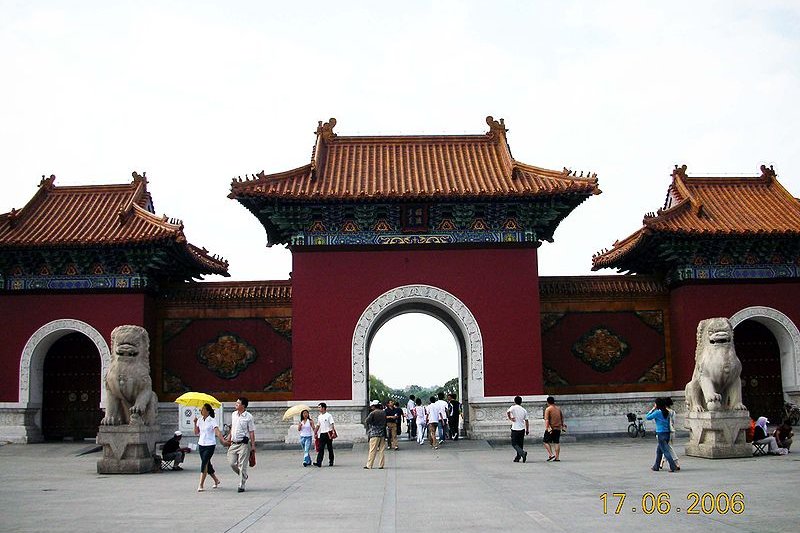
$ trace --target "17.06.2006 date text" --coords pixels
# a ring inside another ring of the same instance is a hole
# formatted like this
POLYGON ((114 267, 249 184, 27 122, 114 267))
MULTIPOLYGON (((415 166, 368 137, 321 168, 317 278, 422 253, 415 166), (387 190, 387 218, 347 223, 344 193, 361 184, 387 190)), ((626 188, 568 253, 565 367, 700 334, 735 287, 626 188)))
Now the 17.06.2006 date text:
POLYGON ((625 505, 628 494, 624 492, 605 493, 600 494, 604 514, 608 514, 611 507, 613 514, 619 514, 627 510, 633 513, 640 512, 644 514, 667 514, 671 513, 700 514, 743 514, 745 510, 744 494, 740 492, 731 493, 723 492, 716 493, 706 492, 701 494, 697 492, 691 492, 686 495, 686 505, 681 507, 672 504, 670 493, 666 492, 655 493, 647 492, 642 495, 641 500, 631 504, 629 499, 629 506, 625 505))

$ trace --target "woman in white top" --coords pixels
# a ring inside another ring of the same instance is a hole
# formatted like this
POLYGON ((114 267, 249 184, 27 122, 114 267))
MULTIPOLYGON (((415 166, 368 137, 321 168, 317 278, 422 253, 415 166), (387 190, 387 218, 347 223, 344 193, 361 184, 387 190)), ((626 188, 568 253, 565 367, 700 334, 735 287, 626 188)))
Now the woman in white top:
POLYGON ((427 415, 425 407, 422 404, 422 398, 416 398, 416 405, 411 416, 415 418, 417 426, 416 430, 417 441, 420 446, 425 442, 425 432, 427 425, 427 415))
POLYGON ((195 435, 199 436, 198 443, 198 448, 201 461, 201 475, 197 492, 204 492, 204 483, 207 475, 210 475, 214 481, 213 488, 218 488, 220 484, 219 478, 215 475, 215 471, 211 462, 216 446, 216 441, 215 436, 223 441, 223 436, 220 431, 218 424, 214 417, 214 410, 207 402, 201 409, 201 419, 193 418, 195 435))
POLYGON ((297 428, 300 434, 300 443, 304 452, 303 463, 303 467, 306 467, 311 464, 310 448, 313 437, 316 430, 315 424, 311 418, 308 410, 304 409, 301 413, 299 422, 297 428))

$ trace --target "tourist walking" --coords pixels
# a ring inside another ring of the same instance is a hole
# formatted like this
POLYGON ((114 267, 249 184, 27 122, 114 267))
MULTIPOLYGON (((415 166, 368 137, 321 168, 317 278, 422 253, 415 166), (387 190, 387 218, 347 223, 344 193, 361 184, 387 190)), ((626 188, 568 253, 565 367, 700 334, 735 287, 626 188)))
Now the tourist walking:
POLYGON ((403 415, 402 409, 397 404, 394 400, 388 400, 385 411, 387 419, 386 420, 388 439, 388 448, 398 450, 398 437, 401 431, 401 426, 403 415))
POLYGON ((327 404, 324 402, 318 403, 319 413, 317 420, 317 427, 315 433, 319 439, 319 450, 314 464, 318 467, 322 467, 322 461, 324 457, 325 449, 327 446, 329 458, 329 466, 334 466, 333 438, 335 438, 335 431, 334 420, 331 414, 327 412, 327 404))
POLYGON ((420 446, 424 443, 427 424, 427 412, 425 407, 422 403, 422 398, 416 398, 413 411, 416 423, 416 436, 417 442, 420 446))
MULTIPOLYGON (((665 397, 665 402, 667 409, 669 413, 670 431, 670 437, 668 445, 670 453, 672 456, 677 467, 680 468, 680 465, 677 453, 675 451, 672 445, 676 434, 675 431, 674 421, 675 417, 675 412, 672 408, 673 404, 673 400, 669 397, 665 397)), ((665 459, 663 457, 660 463, 660 468, 664 468, 665 459)))
POLYGON ((308 410, 304 409, 301 413, 299 422, 297 428, 299 435, 300 443, 304 453, 303 462, 302 461, 303 467, 307 467, 312 462, 310 454, 311 445, 313 440, 316 427, 312 419, 308 410))
POLYGON ((437 401, 436 397, 432 396, 429 399, 429 404, 426 409, 427 430, 430 444, 434 449, 438 449, 439 444, 437 440, 437 436, 439 416, 440 416, 438 407, 436 403, 437 401))
POLYGON ((438 437, 441 445, 447 438, 447 433, 446 429, 449 405, 445 400, 445 396, 443 391, 438 391, 438 398, 436 402, 439 412, 438 420, 437 421, 438 437))
POLYGON ((555 404, 554 397, 548 396, 546 400, 547 406, 544 412, 545 432, 543 438, 543 445, 549 455, 547 461, 560 461, 560 438, 562 431, 565 427, 562 410, 555 404))
POLYGON ((448 416, 449 437, 453 440, 458 440, 459 436, 459 431, 461 408, 460 404, 456 398, 455 394, 451 393, 448 396, 449 409, 448 416))
POLYGON ((514 403, 507 411, 507 418, 512 422, 511 427, 511 444, 515 451, 516 455, 512 462, 519 462, 521 458, 524 464, 527 460, 527 453, 524 449, 524 437, 529 434, 529 423, 527 410, 522 407, 522 399, 519 395, 514 398, 514 403))
POLYGON ((646 415, 646 420, 654 420, 656 425, 656 433, 658 444, 656 454, 656 460, 651 470, 657 471, 661 469, 660 465, 662 457, 665 457, 670 467, 670 472, 675 472, 681 469, 676 464, 668 446, 670 437, 670 428, 669 423, 670 417, 665 398, 656 398, 654 406, 646 415))
POLYGON ((417 426, 416 419, 414 415, 414 411, 416 407, 416 399, 415 395, 411 394, 407 403, 406 407, 407 431, 408 439, 412 440, 416 439, 417 435, 417 426))
POLYGON ((231 429, 228 442, 230 446, 227 453, 228 461, 232 469, 239 477, 237 491, 240 493, 245 492, 245 486, 248 479, 247 469, 249 465, 250 451, 255 449, 255 428, 253 416, 246 410, 249 403, 248 398, 241 396, 235 403, 235 410, 232 415, 231 429))
POLYGON ((205 403, 201 409, 201 418, 193 417, 194 429, 194 434, 198 436, 198 450, 201 460, 201 474, 197 492, 204 492, 204 484, 207 476, 210 475, 214 481, 213 488, 218 488, 220 484, 220 479, 216 476, 214 467, 211 462, 217 443, 216 438, 219 437, 220 441, 224 441, 224 437, 220 431, 218 423, 215 418, 215 413, 210 404, 205 403))
POLYGON ((370 402, 370 412, 365 421, 369 446, 368 459, 363 469, 372 469, 377 453, 380 469, 384 468, 387 429, 387 416, 377 399, 370 402))

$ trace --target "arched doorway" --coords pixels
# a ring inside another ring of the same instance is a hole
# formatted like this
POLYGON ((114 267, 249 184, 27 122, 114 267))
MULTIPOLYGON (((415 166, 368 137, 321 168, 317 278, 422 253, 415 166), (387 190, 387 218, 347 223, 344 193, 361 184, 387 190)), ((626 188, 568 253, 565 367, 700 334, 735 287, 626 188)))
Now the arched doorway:
POLYGON ((483 342, 480 329, 470 310, 455 296, 441 289, 425 285, 408 285, 393 289, 379 296, 365 309, 355 327, 352 348, 353 380, 352 386, 353 400, 366 406, 368 399, 368 359, 369 349, 373 338, 381 326, 393 318, 406 313, 422 313, 430 315, 442 322, 451 332, 458 346, 460 397, 465 430, 469 433, 469 404, 471 400, 482 400, 484 395, 483 370, 483 342))
MULTIPOLYGON (((376 326, 369 340, 367 364, 369 376, 379 379, 387 396, 402 400, 401 406, 405 407, 408 395, 413 394, 424 399, 425 404, 430 396, 440 390, 446 394, 453 393, 459 402, 464 397, 460 355, 463 351, 453 330, 453 324, 449 325, 434 312, 405 311, 399 307, 395 316, 388 315, 383 324, 376 326)), ((370 381, 370 399, 382 399, 383 395, 377 394, 370 381)))
POLYGON ((780 349, 776 338, 766 326, 754 320, 746 320, 734 328, 734 341, 737 355, 743 365, 741 374, 743 402, 748 408, 752 417, 766 416, 772 423, 776 423, 782 418, 783 396, 781 372, 780 349))
POLYGON ((100 408, 101 382, 101 360, 99 352, 93 341, 81 332, 73 332, 65 335, 54 342, 45 355, 43 370, 42 431, 44 439, 50 440, 94 438, 97 434, 103 414, 100 408))

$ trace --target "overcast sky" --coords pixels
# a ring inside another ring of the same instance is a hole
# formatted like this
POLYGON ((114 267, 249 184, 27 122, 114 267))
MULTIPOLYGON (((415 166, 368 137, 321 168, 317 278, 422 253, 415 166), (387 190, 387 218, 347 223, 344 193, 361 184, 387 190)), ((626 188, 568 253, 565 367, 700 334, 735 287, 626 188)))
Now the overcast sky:
MULTIPOLYGON (((233 280, 288 279, 291 256, 283 247, 267 248, 264 228, 241 205, 227 198, 232 177, 288 170, 309 163, 317 121, 337 117, 336 132, 344 135, 485 133, 485 115, 505 118, 512 154, 521 162, 554 169, 568 168, 596 172, 603 193, 579 206, 540 249, 541 275, 588 275, 592 254, 639 229, 644 214, 662 206, 674 164, 687 164, 689 175, 757 175, 760 164, 773 164, 784 187, 800 196, 800 3, 792 1, 552 2, 413 2, 48 2, 0 1, 0 169, 3 181, 0 212, 22 207, 35 192, 41 175, 56 174, 56 185, 130 182, 132 171, 146 172, 157 213, 183 219, 188 240, 228 259, 233 280)), ((455 363, 442 370, 442 379, 452 378, 455 363)), ((387 350, 388 360, 401 356, 387 350)))

